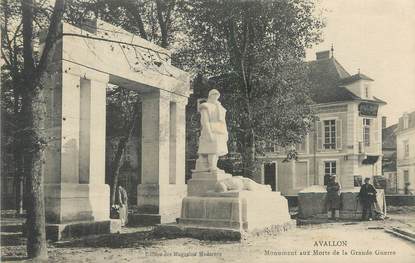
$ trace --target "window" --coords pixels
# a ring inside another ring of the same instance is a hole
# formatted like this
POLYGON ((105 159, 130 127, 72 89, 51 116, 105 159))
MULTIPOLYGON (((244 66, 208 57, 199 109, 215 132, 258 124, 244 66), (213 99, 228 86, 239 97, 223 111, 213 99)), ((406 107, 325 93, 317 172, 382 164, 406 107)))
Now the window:
POLYGON ((325 169, 324 174, 324 185, 327 185, 329 179, 331 175, 336 174, 336 161, 328 161, 324 162, 325 169))
POLYGON ((265 152, 275 152, 276 150, 275 144, 276 143, 267 141, 265 144, 265 152))
POLYGON ((409 183, 409 170, 405 170, 403 171, 404 177, 404 184, 409 183))
POLYGON ((366 146, 370 146, 370 119, 364 118, 363 121, 363 135, 364 145, 366 146))
POLYGON ((296 145, 295 149, 296 147, 297 152, 302 153, 306 153, 307 151, 307 138, 304 138, 304 141, 302 143, 296 144, 296 145))
POLYGON ((324 149, 336 149, 336 121, 334 120, 325 120, 324 123, 324 149))
POLYGON ((365 88, 365 97, 368 98, 369 98, 369 85, 365 85, 364 90, 365 88))
POLYGON ((407 113, 405 113, 403 119, 403 129, 407 129, 409 125, 409 118, 407 113))
POLYGON ((409 141, 404 141, 404 156, 407 157, 409 156, 409 141))

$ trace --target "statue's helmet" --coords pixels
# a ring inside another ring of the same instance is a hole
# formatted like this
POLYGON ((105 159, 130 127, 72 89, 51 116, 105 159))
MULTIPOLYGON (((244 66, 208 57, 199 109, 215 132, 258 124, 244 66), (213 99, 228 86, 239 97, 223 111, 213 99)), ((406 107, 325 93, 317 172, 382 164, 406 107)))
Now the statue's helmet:
POLYGON ((216 89, 211 89, 208 94, 209 97, 213 95, 217 95, 220 96, 220 94, 218 90, 216 89))

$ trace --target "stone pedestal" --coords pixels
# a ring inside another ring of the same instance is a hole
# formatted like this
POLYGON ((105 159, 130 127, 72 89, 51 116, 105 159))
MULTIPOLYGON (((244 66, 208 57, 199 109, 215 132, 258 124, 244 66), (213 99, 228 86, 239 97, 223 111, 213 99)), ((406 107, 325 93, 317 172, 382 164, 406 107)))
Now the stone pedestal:
POLYGON ((217 170, 212 172, 204 171, 192 171, 192 178, 187 182, 188 190, 188 196, 201 196, 205 194, 210 191, 214 191, 214 188, 217 182, 224 179, 233 177, 231 176, 233 175, 225 173, 223 170, 217 170))
POLYGON ((212 239, 216 240, 220 239, 241 240, 248 234, 267 232, 278 232, 285 231, 289 228, 295 225, 291 219, 288 210, 288 202, 279 192, 265 191, 250 191, 244 190, 219 193, 214 192, 215 185, 219 181, 231 177, 231 175, 219 170, 214 172, 207 172, 193 171, 192 179, 188 181, 188 196, 183 199, 181 214, 177 224, 171 224, 161 225, 156 228, 156 234, 163 236, 188 236, 203 239, 212 239))

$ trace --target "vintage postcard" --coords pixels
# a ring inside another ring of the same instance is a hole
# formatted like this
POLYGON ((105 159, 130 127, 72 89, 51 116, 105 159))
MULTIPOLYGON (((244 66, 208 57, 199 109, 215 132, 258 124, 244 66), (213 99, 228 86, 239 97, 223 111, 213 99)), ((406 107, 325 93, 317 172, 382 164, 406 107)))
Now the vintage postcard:
POLYGON ((415 72, 415 1, 408 0, 30 0, 1 0, 1 261, 46 262, 415 262, 415 72))

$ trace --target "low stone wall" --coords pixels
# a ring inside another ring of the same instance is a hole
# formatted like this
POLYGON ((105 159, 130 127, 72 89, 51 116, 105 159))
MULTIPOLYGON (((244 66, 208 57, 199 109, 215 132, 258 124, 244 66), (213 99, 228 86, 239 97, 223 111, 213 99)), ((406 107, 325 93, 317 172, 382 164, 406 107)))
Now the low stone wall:
POLYGON ((399 195, 386 195, 386 203, 389 207, 389 205, 394 206, 415 206, 415 195, 401 195, 397 194, 399 195))
MULTIPOLYGON (((326 203, 326 190, 324 186, 311 186, 311 187, 304 189, 298 193, 298 204, 299 212, 298 217, 302 219, 311 218, 327 218, 326 203)), ((342 205, 340 211, 340 219, 360 219, 362 210, 361 202, 359 202, 357 198, 360 188, 356 187, 354 188, 342 189, 341 194, 342 205)), ((383 213, 386 213, 384 194, 384 191, 381 189, 377 189, 378 193, 377 195, 377 199, 379 206, 383 213)))

